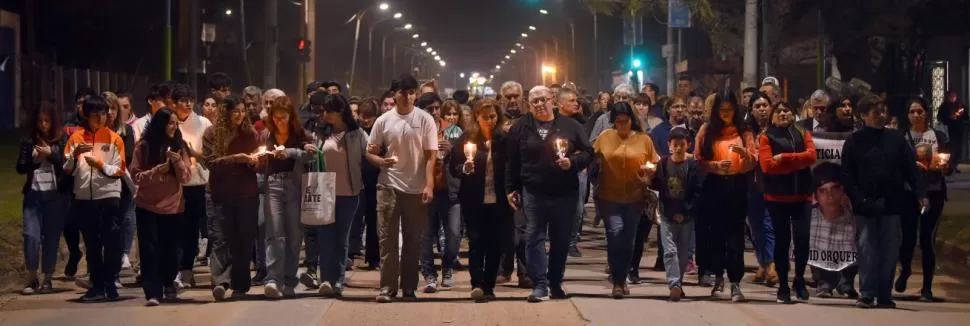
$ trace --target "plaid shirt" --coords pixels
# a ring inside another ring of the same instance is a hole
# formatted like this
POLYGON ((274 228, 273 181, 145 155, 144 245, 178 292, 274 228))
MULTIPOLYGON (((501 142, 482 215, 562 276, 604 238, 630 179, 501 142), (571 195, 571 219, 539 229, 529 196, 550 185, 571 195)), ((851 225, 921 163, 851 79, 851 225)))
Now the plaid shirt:
POLYGON ((811 213, 809 265, 832 271, 838 271, 853 264, 856 260, 856 228, 854 218, 849 211, 843 216, 830 220, 825 220, 817 203, 812 208, 811 213))

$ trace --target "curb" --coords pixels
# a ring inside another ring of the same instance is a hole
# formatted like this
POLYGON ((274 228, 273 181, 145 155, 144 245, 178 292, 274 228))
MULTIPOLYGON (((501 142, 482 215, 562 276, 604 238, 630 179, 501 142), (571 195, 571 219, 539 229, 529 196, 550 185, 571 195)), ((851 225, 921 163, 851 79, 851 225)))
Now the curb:
POLYGON ((945 269, 956 269, 955 271, 949 272, 946 274, 955 275, 970 275, 970 248, 963 248, 949 241, 938 239, 935 243, 938 260, 938 268, 945 269))

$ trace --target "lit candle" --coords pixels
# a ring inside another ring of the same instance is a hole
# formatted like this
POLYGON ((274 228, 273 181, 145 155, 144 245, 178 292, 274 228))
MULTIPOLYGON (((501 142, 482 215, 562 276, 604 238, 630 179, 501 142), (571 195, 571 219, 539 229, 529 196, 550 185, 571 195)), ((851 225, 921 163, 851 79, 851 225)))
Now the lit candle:
POLYGON ((473 162, 475 156, 477 152, 477 145, 474 143, 469 142, 465 144, 464 149, 464 153, 466 156, 466 162, 473 162))
POLYGON ((938 166, 942 166, 946 164, 949 160, 951 154, 947 153, 938 153, 936 156, 937 160, 937 164, 938 166))
POLYGON ((568 141, 564 139, 558 138, 557 137, 554 141, 555 148, 560 159, 565 158, 567 149, 568 149, 568 141))
POLYGON ((261 155, 266 153, 267 151, 266 146, 259 146, 256 153, 257 155, 261 155))
POLYGON ((645 164, 644 162, 643 168, 649 170, 654 170, 656 169, 656 165, 652 162, 648 161, 645 164))

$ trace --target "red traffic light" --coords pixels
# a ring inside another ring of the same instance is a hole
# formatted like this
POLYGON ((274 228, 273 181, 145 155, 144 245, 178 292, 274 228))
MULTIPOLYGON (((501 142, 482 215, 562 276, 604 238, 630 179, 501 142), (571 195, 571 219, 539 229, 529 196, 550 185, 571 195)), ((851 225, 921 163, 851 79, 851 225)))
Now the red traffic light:
POLYGON ((300 39, 298 42, 298 50, 302 51, 305 50, 306 46, 306 40, 304 39, 300 39))

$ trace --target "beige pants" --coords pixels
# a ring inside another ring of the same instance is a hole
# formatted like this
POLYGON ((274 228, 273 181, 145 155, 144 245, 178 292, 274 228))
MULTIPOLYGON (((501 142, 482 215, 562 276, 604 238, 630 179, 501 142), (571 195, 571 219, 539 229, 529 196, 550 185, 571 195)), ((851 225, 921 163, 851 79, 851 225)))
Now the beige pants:
POLYGON ((418 288, 419 274, 419 260, 422 250, 424 233, 427 228, 427 205, 421 202, 421 194, 408 194, 386 186, 378 185, 377 192, 377 211, 381 259, 380 286, 395 292, 401 289, 414 291, 418 288))

